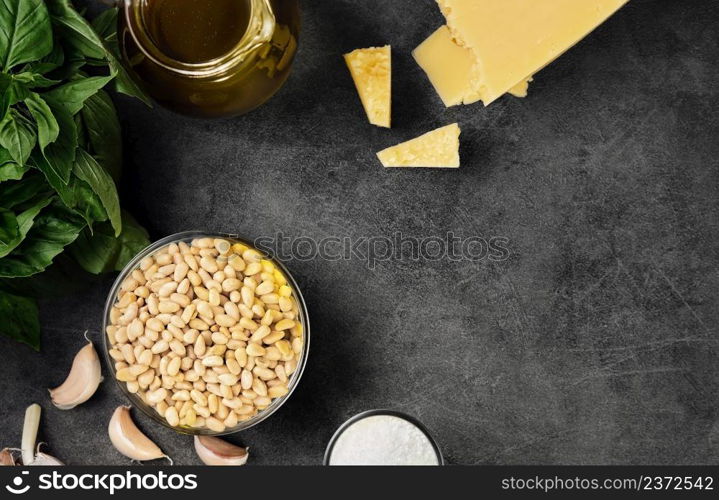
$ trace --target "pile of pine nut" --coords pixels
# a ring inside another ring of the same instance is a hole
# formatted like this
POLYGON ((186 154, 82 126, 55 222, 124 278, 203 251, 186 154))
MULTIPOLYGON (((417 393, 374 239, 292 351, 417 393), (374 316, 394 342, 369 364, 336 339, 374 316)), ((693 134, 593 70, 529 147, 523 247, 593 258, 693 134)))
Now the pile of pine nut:
POLYGON ((189 242, 171 243, 142 260, 121 284, 106 330, 111 348, 109 354, 115 362, 115 377, 174 427, 205 429, 221 432, 252 418, 270 405, 273 399, 285 396, 288 392, 288 383, 302 355, 303 333, 296 297, 282 271, 253 248, 223 239, 201 238, 189 242))

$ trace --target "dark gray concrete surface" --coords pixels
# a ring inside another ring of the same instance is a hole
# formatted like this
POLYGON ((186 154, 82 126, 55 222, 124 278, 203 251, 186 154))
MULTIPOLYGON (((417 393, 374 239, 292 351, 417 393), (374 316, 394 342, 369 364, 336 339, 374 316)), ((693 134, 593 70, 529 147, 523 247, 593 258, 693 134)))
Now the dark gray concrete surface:
MULTIPOLYGON (((318 464, 333 430, 354 413, 377 407, 394 408, 417 416, 433 431, 450 464, 692 464, 719 462, 719 358, 717 329, 719 282, 719 124, 718 111, 719 5, 711 0, 635 0, 578 46, 536 76, 527 99, 503 98, 486 109, 479 105, 445 109, 409 52, 443 20, 432 0, 316 0, 304 2, 304 30, 294 71, 287 85, 271 102, 245 117, 218 121, 195 121, 121 97, 117 101, 125 133, 127 163, 122 186, 123 205, 135 213, 154 238, 193 228, 231 231, 253 238, 282 232, 291 237, 390 237, 397 231, 416 237, 455 235, 509 238, 510 258, 500 261, 391 259, 370 268, 361 259, 288 261, 308 301, 312 323, 312 352, 300 388, 274 417, 233 439, 251 446, 253 464, 318 464), (394 129, 384 130, 368 125, 341 55, 353 48, 389 43, 394 47, 394 129), (462 125, 462 166, 458 171, 382 169, 373 154, 380 149, 456 120, 462 125)), ((87 328, 98 341, 103 303, 112 278, 84 293, 42 303, 43 353, 0 339, 4 373, 0 380, 0 426, 3 445, 18 444, 24 407, 37 400, 45 410, 42 429, 53 453, 72 464, 127 464, 107 440, 106 425, 114 407, 125 402, 113 381, 106 381, 92 401, 67 413, 51 408, 45 388, 61 382, 87 328)), ((198 463, 188 439, 137 415, 140 424, 178 464, 198 463)))

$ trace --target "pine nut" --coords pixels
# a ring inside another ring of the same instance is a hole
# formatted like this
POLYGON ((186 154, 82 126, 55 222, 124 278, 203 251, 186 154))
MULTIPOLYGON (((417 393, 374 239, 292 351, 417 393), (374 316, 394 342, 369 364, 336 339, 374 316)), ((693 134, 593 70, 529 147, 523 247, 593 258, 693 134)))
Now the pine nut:
POLYGON ((243 286, 240 291, 242 299, 243 304, 247 307, 251 308, 254 303, 254 293, 251 288, 247 286, 243 286))
POLYGON ((266 280, 264 281, 256 287, 255 292, 256 295, 261 296, 270 293, 274 291, 274 286, 275 286, 273 281, 266 280))
POLYGON ((165 352, 169 349, 169 344, 168 342, 164 340, 159 340, 161 341, 156 342, 154 346, 150 349, 153 354, 161 354, 165 352))
POLYGON ((226 429, 224 423, 217 419, 213 417, 205 418, 205 423, 206 427, 213 431, 218 432, 222 432, 226 429))
POLYGON ((160 313, 170 314, 179 311, 180 305, 174 302, 167 300, 169 301, 161 301, 159 305, 158 309, 160 313))
POLYGON ((173 376, 173 377, 178 374, 181 367, 181 358, 177 357, 175 358, 174 358, 168 363, 167 367, 167 371, 168 375, 173 376))
POLYGON ((190 398, 190 394, 188 390, 178 390, 180 391, 175 391, 171 398, 172 400, 179 401, 188 401, 192 398, 190 398))
POLYGON ((173 281, 168 281, 161 286, 158 291, 158 297, 169 297, 172 293, 176 291, 178 283, 173 281))
POLYGON ((242 369, 240 365, 236 359, 232 358, 225 360, 225 362, 227 367, 231 374, 236 375, 236 376, 241 374, 242 369))
POLYGON ((282 355, 280 351, 275 347, 274 346, 270 346, 265 349, 265 357, 267 360, 274 361, 278 361, 282 359, 282 355))
POLYGON ((286 340, 281 340, 276 342, 275 341, 274 346, 279 350, 283 357, 286 357, 291 355, 294 354, 292 348, 291 344, 286 340))
POLYGON ((268 390, 268 396, 273 399, 285 396, 288 392, 289 392, 287 387, 283 385, 279 385, 271 387, 268 390))
POLYGON ((173 407, 169 407, 171 408, 168 408, 164 415, 165 418, 170 425, 170 426, 175 427, 179 425, 179 418, 177 410, 173 407))
POLYGON ((209 329, 209 325, 204 321, 200 319, 196 318, 194 319, 193 319, 188 323, 191 328, 196 329, 200 331, 204 331, 209 329))
POLYGON ((254 404, 256 408, 260 409, 264 409, 265 408, 271 404, 271 399, 268 397, 259 396, 254 400, 254 404))
POLYGON ((194 407, 193 408, 199 416, 200 415, 205 418, 209 418, 211 415, 209 408, 205 405, 196 404, 192 406, 194 407))
POLYGON ((208 301, 211 305, 216 306, 220 305, 220 295, 218 290, 216 287, 212 287, 209 291, 208 297, 208 301))
POLYGON ((252 385, 252 389, 257 395, 262 396, 267 396, 268 392, 267 386, 261 379, 257 378, 255 378, 252 385))
POLYGON ((284 383, 287 383, 288 379, 287 375, 285 371, 284 365, 278 364, 274 369, 277 376, 280 381, 284 383))
POLYGON ((185 345, 180 341, 176 339, 170 342, 169 346, 172 351, 180 356, 185 356, 187 351, 185 345))
POLYGON ((253 373, 261 379, 266 381, 276 378, 276 373, 272 370, 258 366, 253 369, 253 373))
POLYGON ((239 326, 247 330, 254 331, 259 328, 260 325, 249 319, 244 317, 242 317, 239 321, 239 326))
POLYGON ((222 357, 218 355, 212 355, 214 356, 209 356, 205 357, 202 361, 202 364, 207 367, 218 366, 224 365, 224 361, 222 357))
POLYGON ((231 373, 226 373, 228 374, 219 375, 218 379, 219 379, 220 383, 226 386, 231 386, 235 385, 238 381, 238 377, 235 375, 231 373))
POLYGON ((148 349, 143 349, 142 353, 137 357, 137 362, 142 365, 150 366, 152 362, 153 358, 153 353, 148 349))

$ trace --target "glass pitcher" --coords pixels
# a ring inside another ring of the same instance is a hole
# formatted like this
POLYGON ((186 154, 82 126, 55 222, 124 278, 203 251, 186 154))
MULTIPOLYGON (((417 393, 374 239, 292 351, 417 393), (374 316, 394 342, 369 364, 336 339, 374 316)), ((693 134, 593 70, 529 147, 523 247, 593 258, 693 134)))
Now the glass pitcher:
POLYGON ((300 27, 299 0, 121 0, 118 31, 119 44, 124 61, 138 83, 160 104, 179 113, 199 117, 223 117, 244 114, 259 106, 275 94, 286 81, 297 50, 300 27))

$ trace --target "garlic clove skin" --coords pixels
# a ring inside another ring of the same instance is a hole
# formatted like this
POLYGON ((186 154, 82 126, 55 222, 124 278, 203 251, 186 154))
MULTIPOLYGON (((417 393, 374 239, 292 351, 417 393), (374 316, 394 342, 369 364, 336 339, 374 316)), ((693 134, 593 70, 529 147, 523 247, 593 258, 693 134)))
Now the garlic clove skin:
POLYGON ((246 464, 249 455, 248 449, 237 446, 218 438, 210 436, 194 436, 194 445, 198 456, 204 464, 214 466, 241 466, 246 464))
POLYGON ((44 453, 40 451, 41 447, 44 443, 38 443, 36 451, 35 456, 32 462, 24 465, 33 466, 61 466, 66 465, 58 459, 50 455, 44 453))
POLYGON ((58 387, 50 390, 50 394, 53 404, 58 408, 62 410, 69 410, 87 401, 96 391, 102 381, 100 359, 91 341, 76 354, 70 371, 64 383, 58 387))
POLYGON ((131 417, 129 406, 120 406, 114 412, 109 424, 108 431, 111 442, 118 451, 130 459, 141 461, 155 460, 166 456, 154 442, 138 429, 131 417))
POLYGON ((26 465, 33 466, 64 466, 65 464, 56 458, 41 452, 38 452, 34 459, 31 463, 26 465))
POLYGON ((9 449, 6 448, 0 451, 0 466, 14 466, 16 465, 14 457, 9 449))

